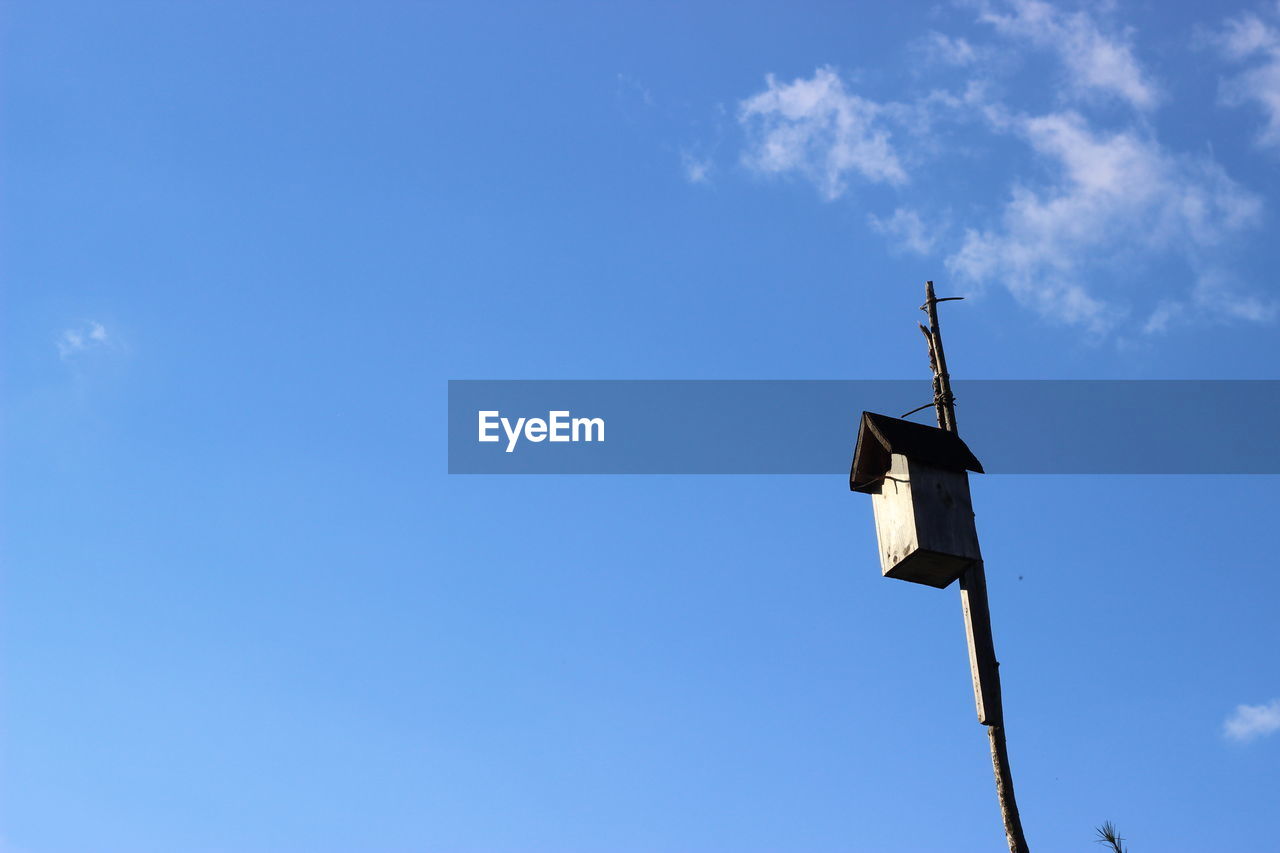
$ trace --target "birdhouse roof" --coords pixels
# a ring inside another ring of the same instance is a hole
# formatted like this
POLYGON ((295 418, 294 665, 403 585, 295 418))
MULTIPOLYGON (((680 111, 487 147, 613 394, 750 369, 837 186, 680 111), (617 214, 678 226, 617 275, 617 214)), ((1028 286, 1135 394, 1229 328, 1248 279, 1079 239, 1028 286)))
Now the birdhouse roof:
POLYGON ((901 454, 911 459, 943 470, 984 472, 981 464, 959 436, 945 430, 906 420, 863 411, 850 478, 850 488, 855 491, 875 493, 883 476, 890 468, 891 454, 901 454))

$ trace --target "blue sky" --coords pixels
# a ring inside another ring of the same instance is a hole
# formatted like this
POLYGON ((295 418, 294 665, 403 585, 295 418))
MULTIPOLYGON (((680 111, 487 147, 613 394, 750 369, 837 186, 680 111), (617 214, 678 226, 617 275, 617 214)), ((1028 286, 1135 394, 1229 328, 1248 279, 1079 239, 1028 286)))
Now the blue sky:
MULTIPOLYGON (((970 851, 1002 844, 984 733, 974 720, 957 594, 879 579, 869 502, 837 477, 449 477, 445 472, 445 381, 464 378, 919 378, 928 387, 916 310, 926 277, 971 300, 946 309, 951 371, 962 378, 1277 378, 1276 218, 1280 210, 1280 9, 1263 4, 1047 4, 1023 1, 982 4, 562 4, 4 3, 0 93, 4 382, 3 851, 970 851)), ((1138 851, 1275 850, 1280 678, 1275 652, 1274 477, 990 477, 973 483, 1006 694, 1010 747, 1027 836, 1036 851, 1091 850, 1092 826, 1112 818, 1138 851)))

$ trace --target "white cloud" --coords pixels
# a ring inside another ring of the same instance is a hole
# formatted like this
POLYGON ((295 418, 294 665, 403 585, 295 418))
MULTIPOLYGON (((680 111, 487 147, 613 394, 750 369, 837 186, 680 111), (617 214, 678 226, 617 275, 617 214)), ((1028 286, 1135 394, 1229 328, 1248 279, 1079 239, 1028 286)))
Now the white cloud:
POLYGON ((1006 36, 1026 40, 1035 46, 1056 53, 1066 69, 1072 84, 1079 94, 1100 93, 1118 97, 1140 110, 1153 108, 1159 100, 1158 89, 1135 58, 1128 34, 1110 35, 1104 33, 1095 20, 1084 12, 1066 13, 1041 0, 1008 0, 1002 3, 982 5, 978 18, 1006 36))
MULTIPOLYGON (((1173 155, 1148 134, 1132 129, 1108 133, 1096 132, 1078 113, 1066 112, 1012 120, 1012 127, 1053 170, 1055 179, 1037 190, 1017 182, 995 228, 967 230, 962 246, 947 259, 948 270, 973 282, 1002 282, 1020 301, 1049 316, 1102 333, 1110 329, 1126 313, 1120 304, 1101 297, 1084 283, 1089 276, 1124 281, 1123 269, 1130 263, 1177 255, 1197 269, 1206 250, 1257 219, 1261 206, 1258 198, 1238 185, 1212 160, 1173 155)), ((1164 306, 1164 314, 1147 323, 1151 332, 1163 328, 1174 315, 1192 306, 1200 312, 1228 316, 1251 314, 1258 320, 1267 312, 1260 303, 1244 312, 1220 277, 1213 282, 1201 274, 1201 283, 1182 309, 1164 306)))
POLYGON ((634 77, 628 74, 618 73, 616 77, 616 95, 620 101, 628 101, 636 103, 646 108, 654 106, 655 101, 651 90, 634 77))
POLYGON ((1201 273, 1190 296, 1193 306, 1210 311, 1225 319, 1236 319, 1254 322, 1270 322, 1276 318, 1277 306, 1274 301, 1266 300, 1253 295, 1240 292, 1229 275, 1220 270, 1212 269, 1201 273))
POLYGON ((702 184, 709 183, 713 164, 709 158, 698 157, 685 151, 681 157, 683 170, 687 181, 693 184, 702 184))
POLYGON ((1280 730, 1280 698, 1263 705, 1239 705, 1224 722, 1223 731, 1225 736, 1234 740, 1245 742, 1273 733, 1280 730))
POLYGON ((1266 146, 1280 146, 1280 28, 1263 20, 1253 13, 1246 13, 1238 17, 1225 20, 1222 31, 1212 38, 1226 59, 1239 63, 1253 63, 1250 67, 1235 76, 1223 81, 1220 92, 1223 102, 1233 107, 1252 102, 1261 109, 1266 120, 1266 127, 1259 133, 1258 144, 1266 146))
POLYGON ((962 37, 954 37, 931 30, 926 36, 917 43, 917 50, 931 60, 949 65, 964 66, 973 64, 979 57, 978 52, 971 43, 962 37))
POLYGON ((872 214, 868 214, 868 223, 874 231, 895 240, 900 247, 918 254, 927 255, 932 251, 938 239, 937 230, 927 227, 917 211, 899 206, 889 218, 882 218, 872 214))
POLYGON ((1142 328, 1145 333, 1154 334, 1165 332, 1173 325, 1198 319, 1239 320, 1254 322, 1272 322, 1279 312, 1276 303, 1242 291, 1225 271, 1210 268, 1200 273, 1188 297, 1184 299, 1165 299, 1158 304, 1142 328))
MULTIPOLYGON (((859 183, 888 185, 899 197, 882 208, 860 212, 870 228, 901 250, 943 258, 948 270, 975 290, 997 283, 1034 311, 1099 336, 1124 328, 1156 335, 1178 325, 1212 321, 1271 322, 1280 314, 1278 303, 1248 292, 1231 274, 1233 242, 1262 219, 1262 199, 1233 180, 1209 153, 1182 153, 1163 145, 1146 113, 1161 100, 1158 87, 1136 59, 1131 32, 1085 11, 1063 11, 1043 0, 956 0, 977 7, 978 18, 996 31, 995 42, 970 41, 932 31, 908 45, 918 65, 922 55, 950 65, 948 89, 919 90, 900 100, 872 100, 828 66, 786 83, 768 75, 765 88, 740 102, 738 118, 746 136, 742 162, 755 173, 796 176, 812 182, 827 200, 838 199, 859 183), (1034 115, 1013 107, 1000 95, 1011 88, 1001 76, 1014 70, 1001 61, 997 46, 1009 39, 1053 55, 1066 71, 1065 87, 1020 80, 1016 90, 1041 92, 1050 100, 1034 115), (942 203, 956 206, 955 193, 967 184, 973 191, 985 186, 1006 187, 1000 197, 971 194, 964 201, 965 229, 923 215, 942 203), (1137 110, 1110 110, 1116 101, 1137 110), (1030 165, 1016 150, 1031 153, 1030 165)), ((1274 57, 1276 142, 1280 145, 1280 7, 1274 27, 1247 15, 1231 25, 1219 41, 1233 55, 1274 57)), ((686 161, 686 176, 693 182, 705 176, 686 161)))
POLYGON ((797 173, 811 180, 828 200, 837 198, 845 192, 849 176, 854 173, 869 181, 900 185, 909 179, 891 142, 891 133, 884 121, 886 107, 847 91, 839 76, 830 68, 818 68, 812 77, 781 85, 772 74, 766 77, 766 89, 740 103, 739 120, 748 132, 749 146, 743 160, 750 169, 767 174, 797 173))
POLYGON ((56 337, 55 342, 60 356, 64 361, 88 350, 107 346, 109 342, 107 331, 103 325, 95 321, 89 320, 64 330, 56 337))

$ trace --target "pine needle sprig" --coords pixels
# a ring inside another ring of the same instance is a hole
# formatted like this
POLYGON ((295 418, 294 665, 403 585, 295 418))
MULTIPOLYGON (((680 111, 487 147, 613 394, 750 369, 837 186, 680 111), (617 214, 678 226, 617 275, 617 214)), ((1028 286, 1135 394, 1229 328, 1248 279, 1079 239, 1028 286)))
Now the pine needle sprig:
POLYGON ((1127 853, 1127 848, 1123 845, 1124 839, 1119 835, 1115 824, 1108 820, 1095 829, 1098 836, 1095 842, 1101 844, 1109 845, 1111 849, 1114 853, 1127 853))

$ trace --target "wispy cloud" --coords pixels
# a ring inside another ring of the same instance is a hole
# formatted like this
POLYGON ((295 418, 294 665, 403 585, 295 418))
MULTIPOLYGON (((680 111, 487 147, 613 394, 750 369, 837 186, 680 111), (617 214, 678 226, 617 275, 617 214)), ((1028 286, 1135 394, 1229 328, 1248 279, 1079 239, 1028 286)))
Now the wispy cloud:
POLYGON ((969 41, 962 37, 956 37, 935 31, 931 31, 915 43, 915 50, 929 60, 947 65, 960 66, 971 65, 979 59, 979 51, 969 41))
MULTIPOLYGON (((886 209, 863 211, 868 226, 898 249, 938 258, 973 290, 1005 287, 1018 302, 1050 319, 1087 330, 1093 336, 1163 333, 1179 325, 1207 322, 1271 322, 1280 315, 1276 301, 1252 292, 1233 275, 1233 255, 1242 237, 1262 221, 1262 198, 1233 179, 1208 150, 1190 153, 1169 148, 1148 115, 1161 99, 1161 88, 1135 56, 1134 31, 1112 24, 1104 13, 1061 10, 1045 0, 959 0, 992 33, 984 43, 931 30, 906 46, 917 60, 922 52, 947 67, 948 86, 878 101, 828 65, 786 83, 769 74, 764 87, 739 103, 738 119, 745 138, 742 163, 757 174, 794 176, 812 183, 828 202, 850 195, 860 185, 879 185, 897 196, 886 209), (1011 40, 1015 50, 1044 51, 1057 59, 1065 73, 1054 85, 1009 85, 1011 40), (963 229, 921 216, 939 206, 938 187, 955 187, 966 180, 963 229), (1012 106, 1004 94, 1034 92, 1045 101, 1040 107, 1012 106)), ((1280 146, 1280 4, 1273 25, 1253 14, 1230 20, 1215 42, 1233 57, 1262 57, 1263 68, 1233 85, 1270 108, 1271 136, 1280 146)), ((685 160, 686 176, 693 183, 705 178, 696 161, 685 160)))
POLYGON ((982 3, 979 7, 979 19, 1007 37, 1024 40, 1038 48, 1051 51, 1061 59, 1075 95, 1100 94, 1114 96, 1143 111, 1154 107, 1159 101, 1159 90, 1134 56, 1130 32, 1105 33, 1094 17, 1082 11, 1067 13, 1042 0, 1007 0, 1006 2, 982 3))
POLYGON ((643 123, 652 120, 656 111, 656 100, 651 89, 632 75, 618 72, 615 79, 614 100, 615 107, 626 121, 633 123, 643 123))
POLYGON ((1262 323, 1274 321, 1280 309, 1275 302, 1241 290, 1231 275, 1221 269, 1211 267, 1204 270, 1198 275, 1190 293, 1183 299, 1163 299, 1151 313, 1141 330, 1148 334, 1163 333, 1173 326, 1205 319, 1234 320, 1262 323))
POLYGON ((1250 66, 1238 74, 1223 81, 1220 93, 1223 102, 1233 107, 1252 102, 1262 111, 1266 124, 1259 134, 1258 143, 1265 146, 1280 146, 1280 25, 1280 6, 1268 14, 1269 21, 1251 12, 1226 20, 1220 31, 1211 36, 1211 42, 1217 46, 1224 57, 1233 62, 1250 66))
POLYGON ((812 77, 781 84, 772 74, 766 77, 766 89, 740 103, 739 118, 748 135, 748 145, 742 161, 749 169, 766 174, 798 173, 813 182, 827 199, 836 199, 845 192, 849 178, 854 175, 875 183, 902 184, 909 180, 894 146, 883 105, 849 92, 833 68, 818 68, 812 77))
POLYGON ((938 240, 938 229, 927 226, 917 211, 899 206, 889 217, 883 218, 868 213, 868 222, 872 230, 893 240, 898 247, 922 255, 928 255, 933 249, 938 240))
MULTIPOLYGON (((1147 133, 1133 129, 1099 133, 1077 112, 1065 112, 1010 120, 1012 128, 1051 169, 1053 177, 1039 188, 1016 182, 995 227, 967 230, 962 246, 947 258, 948 270, 975 283, 1002 281, 1021 302, 1067 323, 1081 325, 1096 333, 1107 332, 1124 314, 1123 308, 1085 286, 1086 275, 1100 260, 1177 253, 1194 266, 1200 263, 1199 253, 1257 220, 1262 202, 1237 184, 1213 160, 1172 154, 1147 133)), ((1147 331, 1157 331, 1188 307, 1228 316, 1241 316, 1230 288, 1219 279, 1216 285, 1201 284, 1190 301, 1162 306, 1162 318, 1147 331)))
POLYGON ((64 330, 56 337, 55 342, 60 358, 68 360, 89 350, 105 347, 110 343, 107 331, 103 325, 95 321, 89 320, 64 330))
POLYGON ((655 102, 651 89, 646 86, 633 76, 619 72, 616 76, 616 94, 619 99, 633 101, 645 107, 653 107, 655 102))
POLYGON ((690 184, 704 184, 709 183, 713 164, 710 158, 699 157, 686 151, 682 152, 681 159, 685 177, 690 184))
POLYGON ((1247 742, 1280 730, 1280 699, 1274 699, 1270 703, 1259 705, 1238 705, 1230 716, 1224 721, 1223 732, 1227 738, 1241 742, 1247 742))

